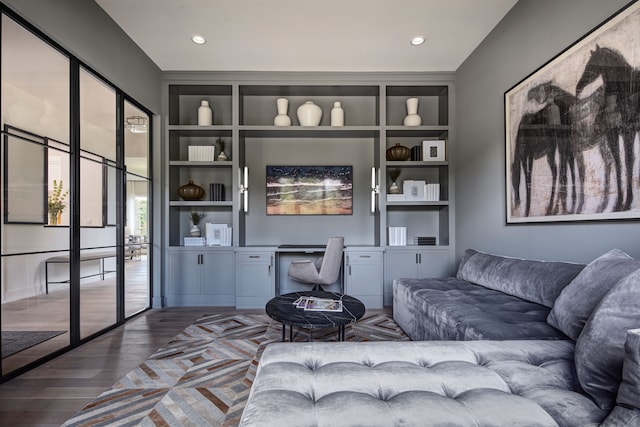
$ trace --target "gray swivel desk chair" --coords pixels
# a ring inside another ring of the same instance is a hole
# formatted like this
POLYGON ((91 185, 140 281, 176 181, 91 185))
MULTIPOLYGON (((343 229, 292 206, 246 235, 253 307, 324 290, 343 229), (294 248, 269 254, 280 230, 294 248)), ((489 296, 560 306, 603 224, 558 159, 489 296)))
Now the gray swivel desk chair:
POLYGON ((288 272, 288 277, 299 282, 314 285, 313 291, 323 291, 322 285, 330 285, 334 283, 338 280, 339 274, 341 268, 344 245, 344 237, 331 237, 328 241, 323 257, 319 259, 315 262, 309 259, 292 260, 288 272))

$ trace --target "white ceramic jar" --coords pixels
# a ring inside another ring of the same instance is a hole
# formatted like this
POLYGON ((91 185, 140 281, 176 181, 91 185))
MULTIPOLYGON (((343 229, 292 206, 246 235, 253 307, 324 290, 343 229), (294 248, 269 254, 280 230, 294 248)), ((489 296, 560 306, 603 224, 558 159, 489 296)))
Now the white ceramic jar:
POLYGON ((288 109, 288 98, 278 98, 276 101, 276 105, 278 113, 274 120, 274 126, 291 126, 291 118, 287 115, 288 109))
POLYGON ((344 126, 344 111, 341 105, 341 102, 337 101, 336 101, 332 110, 331 111, 331 126, 334 127, 339 127, 344 126))
POLYGON ((421 117, 417 114, 419 101, 418 98, 410 98, 406 100, 407 113, 408 113, 403 122, 404 126, 420 126, 422 122, 421 117))
POLYGON ((322 109, 312 101, 307 101, 297 109, 297 115, 300 126, 318 126, 320 123, 322 115, 322 109))
POLYGON ((198 109, 198 126, 208 126, 213 124, 213 116, 212 111, 207 100, 202 100, 199 108, 198 109))

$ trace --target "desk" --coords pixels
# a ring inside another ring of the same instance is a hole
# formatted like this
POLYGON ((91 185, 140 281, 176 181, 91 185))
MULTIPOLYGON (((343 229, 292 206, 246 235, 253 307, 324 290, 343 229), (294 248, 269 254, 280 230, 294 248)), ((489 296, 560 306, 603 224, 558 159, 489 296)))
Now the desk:
MULTIPOLYGON (((112 251, 110 252, 98 252, 82 254, 80 256, 80 262, 96 260, 100 260, 100 265, 98 273, 80 277, 82 279, 99 275, 103 281, 104 279, 104 274, 116 271, 105 271, 104 264, 104 259, 109 258, 116 257, 116 251, 112 251)), ((49 281, 49 273, 48 275, 49 264, 68 264, 70 261, 70 255, 64 255, 60 256, 51 257, 45 260, 45 280, 46 292, 48 295, 49 289, 49 284, 64 283, 69 283, 69 280, 59 281, 49 281)))

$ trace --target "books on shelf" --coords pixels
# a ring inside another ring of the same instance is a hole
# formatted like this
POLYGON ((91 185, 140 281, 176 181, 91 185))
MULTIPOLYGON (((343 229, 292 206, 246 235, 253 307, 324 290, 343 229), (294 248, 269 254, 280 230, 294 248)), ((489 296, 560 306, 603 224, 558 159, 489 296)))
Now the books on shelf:
POLYGON ((440 201, 440 184, 430 184, 420 180, 405 180, 403 183, 403 194, 387 194, 387 202, 414 201, 440 201))
POLYGON ((425 184, 425 201, 439 201, 440 199, 440 184, 425 184))
POLYGON ((225 224, 219 224, 207 222, 205 225, 205 230, 206 246, 232 246, 232 228, 225 224))
POLYGON ((406 227, 393 227, 389 226, 388 229, 388 234, 389 234, 388 238, 389 246, 406 246, 406 239, 407 231, 406 227))
POLYGON ((414 236, 413 243, 415 245, 436 245, 436 237, 428 236, 414 236))
POLYGON ((292 303, 298 308, 302 308, 306 311, 322 311, 341 312, 343 309, 343 305, 341 300, 328 299, 324 298, 312 297, 304 297, 302 296, 292 303))
POLYGON ((387 194, 387 202, 400 202, 405 201, 404 194, 387 194))
POLYGON ((225 189, 224 184, 220 183, 210 183, 210 201, 225 201, 225 189))
POLYGON ((203 237, 184 237, 184 246, 191 246, 189 247, 196 246, 205 246, 205 238, 203 237))
POLYGON ((215 146, 197 146, 190 145, 188 148, 188 161, 214 161, 215 155, 215 146))

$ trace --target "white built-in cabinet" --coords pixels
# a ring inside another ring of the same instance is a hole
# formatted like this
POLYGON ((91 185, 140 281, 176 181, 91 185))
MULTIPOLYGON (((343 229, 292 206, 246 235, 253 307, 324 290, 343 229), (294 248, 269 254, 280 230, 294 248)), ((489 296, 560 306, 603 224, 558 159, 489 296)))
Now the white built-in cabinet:
POLYGON ((235 254, 233 248, 217 248, 213 250, 209 248, 173 248, 168 252, 169 279, 167 283, 167 306, 182 306, 211 305, 231 306, 235 305, 236 294, 234 265, 235 261, 235 254))
POLYGON ((263 308, 269 300, 275 296, 275 273, 274 266, 275 252, 268 250, 260 251, 253 250, 249 251, 239 251, 236 256, 236 308, 263 308))
POLYGON ((414 278, 445 277, 450 275, 450 256, 449 251, 445 248, 436 248, 430 249, 411 247, 413 248, 399 248, 395 247, 385 253, 384 293, 384 305, 392 305, 393 291, 393 280, 401 278, 414 278))
POLYGON ((301 237, 300 229, 285 222, 272 221, 274 226, 263 227, 255 224, 257 194, 264 190, 264 164, 255 165, 261 156, 283 156, 293 150, 308 154, 308 164, 314 164, 319 147, 326 147, 322 153, 335 152, 333 159, 337 165, 344 161, 340 149, 366 153, 366 159, 353 171, 368 177, 354 184, 354 203, 360 216, 317 217, 318 228, 327 229, 327 235, 334 235, 331 224, 340 224, 347 232, 346 247, 373 247, 372 251, 345 252, 345 290, 361 299, 370 307, 391 304, 391 284, 394 278, 449 275, 453 272, 454 206, 450 152, 455 140, 453 122, 454 76, 447 74, 356 74, 172 73, 167 75, 163 88, 164 104, 164 142, 166 203, 163 229, 166 243, 165 300, 168 305, 186 305, 197 302, 213 305, 233 305, 245 308, 261 308, 276 291, 273 248, 301 237), (228 248, 210 247, 184 248, 184 237, 189 235, 189 215, 194 209, 206 215, 203 222, 223 223, 232 228, 232 246, 228 248), (401 169, 400 181, 408 179, 440 184, 439 201, 387 201, 390 169, 401 169), (433 140, 446 140, 446 158, 436 162, 386 160, 386 150, 398 144, 412 148, 433 140), (224 139, 227 160, 194 161, 188 158, 189 145, 216 145, 216 157, 220 153, 216 142, 224 139), (321 123, 315 127, 299 126, 295 108, 311 99, 324 110, 321 123), (205 197, 198 201, 184 201, 176 191, 190 179, 205 189, 205 197), (404 127, 403 120, 407 113, 406 99, 418 97, 422 125, 404 127), (274 126, 276 99, 288 98, 291 127, 274 126), (408 246, 389 246, 387 228, 406 227, 408 246), (197 110, 202 100, 207 100, 213 111, 213 125, 197 126, 197 110), (345 126, 331 127, 330 112, 335 100, 340 100, 345 113, 345 126), (218 293, 205 285, 207 275, 226 278, 231 285, 218 293), (211 200, 210 183, 223 184, 226 196, 221 200, 211 200), (436 246, 412 246, 415 236, 435 237, 436 246), (248 165, 251 177, 250 198, 241 191, 246 186, 244 170, 248 165), (228 297, 232 285, 233 301, 228 297))
POLYGON ((344 273, 345 287, 345 293, 355 297, 362 301, 367 308, 383 308, 383 251, 354 249, 345 251, 345 269, 344 273))

